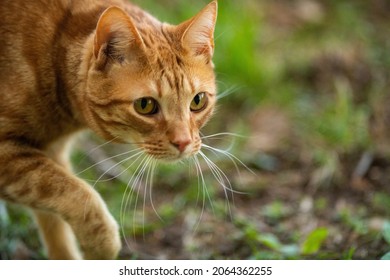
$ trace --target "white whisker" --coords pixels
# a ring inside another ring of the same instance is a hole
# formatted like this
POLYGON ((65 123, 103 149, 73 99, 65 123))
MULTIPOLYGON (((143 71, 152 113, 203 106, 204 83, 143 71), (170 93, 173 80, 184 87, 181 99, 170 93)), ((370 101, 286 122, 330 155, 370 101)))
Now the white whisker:
POLYGON ((231 184, 230 181, 225 173, 212 161, 202 152, 200 151, 199 153, 204 159, 212 172, 214 176, 220 184, 224 189, 228 190, 233 193, 241 193, 233 189, 231 184))
POLYGON ((126 168, 122 170, 119 174, 116 175, 112 178, 101 180, 104 176, 106 174, 111 170, 116 167, 129 160, 135 157, 137 157, 136 161, 139 157, 141 157, 143 152, 141 151, 131 156, 120 161, 108 169, 102 174, 99 177, 95 182, 93 185, 94 188, 98 182, 105 182, 110 181, 116 178, 117 178, 127 171, 132 165, 132 164, 126 168))
POLYGON ((89 152, 85 155, 87 156, 91 154, 96 150, 100 148, 104 147, 104 146, 109 144, 116 140, 119 137, 115 137, 110 140, 103 143, 88 151, 89 152))
MULTIPOLYGON (((119 174, 113 178, 109 179, 111 180, 116 178, 129 169, 138 159, 142 154, 142 152, 138 152, 138 153, 131 156, 119 162, 107 170, 96 180, 92 186, 94 189, 98 182, 108 181, 109 180, 104 180, 100 181, 101 178, 108 172, 113 168, 114 168, 118 165, 137 156, 138 156, 136 160, 127 168, 124 170, 119 174)), ((85 214, 90 201, 89 197, 88 197, 85 203, 84 210, 84 212, 85 214)))
MULTIPOLYGON (((136 188, 138 186, 134 185, 131 187, 132 182, 138 178, 139 174, 139 170, 143 167, 145 162, 148 158, 148 156, 144 156, 134 172, 127 185, 124 193, 122 199, 120 211, 120 223, 123 237, 129 249, 131 247, 130 246, 127 241, 125 232, 124 231, 125 229, 124 224, 125 226, 125 222, 126 210, 127 210, 129 201, 132 201, 133 194, 136 193, 136 199, 135 206, 136 208, 137 204, 139 192, 136 188)), ((135 234, 134 228, 135 224, 135 217, 133 217, 133 234, 135 234)), ((139 159, 138 157, 137 160, 132 163, 132 166, 139 159)), ((135 216, 135 211, 134 214, 135 216)))
POLYGON ((200 137, 202 138, 200 139, 221 139, 223 138, 218 138, 216 137, 225 136, 229 136, 236 137, 245 138, 247 137, 239 134, 233 133, 224 132, 222 133, 218 133, 210 135, 200 137))
POLYGON ((135 149, 118 154, 100 161, 79 172, 76 174, 77 176, 83 173, 100 164, 115 158, 129 154, 140 150, 140 148, 136 148, 138 149, 135 149))
POLYGON ((149 197, 152 208, 157 216, 162 222, 163 220, 163 219, 158 213, 153 202, 152 191, 153 185, 153 181, 155 170, 156 167, 158 162, 156 160, 152 160, 151 168, 151 172, 149 180, 149 197))
POLYGON ((240 163, 243 167, 253 174, 256 175, 258 175, 252 170, 237 157, 228 151, 212 147, 203 143, 202 142, 202 147, 206 148, 206 149, 211 151, 220 153, 226 156, 232 161, 236 168, 238 172, 239 173, 240 173, 236 161, 240 163))
MULTIPOLYGON (((232 186, 228 178, 224 172, 214 163, 202 152, 200 150, 199 154, 203 157, 210 169, 212 173, 217 181, 223 188, 226 199, 227 206, 230 217, 232 217, 232 212, 231 207, 229 201, 229 197, 227 191, 229 191, 232 193, 240 193, 234 190, 233 190, 232 186), (227 182, 228 186, 225 184, 225 180, 227 182)), ((232 196, 233 202, 234 200, 234 196, 232 196)))
POLYGON ((145 240, 145 211, 146 201, 147 195, 146 195, 148 187, 148 181, 150 174, 150 162, 153 160, 151 156, 149 156, 148 160, 145 162, 144 167, 141 171, 140 173, 141 175, 139 178, 139 182, 136 184, 140 184, 144 181, 145 171, 147 170, 146 174, 146 178, 145 182, 146 182, 145 186, 145 190, 144 194, 143 203, 142 217, 143 225, 142 229, 143 231, 143 237, 145 240))
MULTIPOLYGON (((205 180, 203 175, 199 161, 197 157, 196 158, 198 165, 199 170, 201 175, 202 180, 202 184, 203 194, 204 195, 203 199, 204 201, 206 196, 209 200, 211 207, 212 211, 215 212, 214 206, 209 192, 206 186, 205 180)), ((205 200, 203 203, 203 209, 205 205, 205 200)), ((200 151, 199 154, 203 156, 200 151)))
POLYGON ((99 145, 89 150, 80 161, 81 162, 87 157, 89 157, 92 153, 101 148, 111 143, 117 139, 119 137, 114 137, 114 138, 99 145))
POLYGON ((205 191, 206 186, 205 181, 201 168, 198 157, 196 154, 193 158, 193 161, 195 165, 197 173, 198 181, 198 189, 197 202, 195 203, 198 203, 200 194, 201 191, 202 195, 202 209, 199 217, 195 227, 194 228, 194 232, 196 231, 200 224, 205 210, 205 199, 206 189, 205 191), (200 187, 200 182, 202 185, 202 187, 200 187))
MULTIPOLYGON (((124 170, 128 170, 133 164, 137 164, 137 167, 127 184, 122 199, 120 210, 120 221, 122 233, 128 247, 130 247, 126 239, 125 228, 125 220, 127 211, 131 209, 133 213, 132 226, 134 238, 141 233, 140 223, 142 218, 142 229, 143 237, 145 240, 147 230, 149 210, 153 209, 157 217, 163 222, 163 218, 158 212, 158 203, 153 202, 153 188, 155 172, 159 162, 153 156, 146 154, 142 151, 134 150, 132 155, 126 159, 119 162, 118 164, 122 164, 126 160, 134 159, 133 163, 124 170), (140 203, 143 203, 142 210, 140 208, 140 203), (136 226, 138 223, 138 230, 136 226)), ((226 150, 218 148, 202 143, 200 151, 192 157, 188 159, 190 169, 196 171, 198 190, 196 200, 196 205, 203 207, 199 214, 199 218, 194 226, 194 231, 198 230, 206 211, 206 207, 211 211, 216 213, 212 189, 207 188, 205 172, 203 168, 208 168, 217 184, 221 187, 226 198, 225 213, 232 218, 232 209, 234 206, 234 194, 245 194, 244 192, 236 191, 228 177, 227 172, 220 168, 214 161, 214 155, 221 158, 223 156, 228 158, 234 165, 238 173, 240 173, 241 165, 254 174, 256 174, 230 151, 233 145, 226 150), (200 162, 204 160, 205 164, 200 162), (209 158, 210 154, 213 157, 209 158)), ((201 135, 202 140, 222 139, 226 137, 239 137, 244 138, 246 137, 235 133, 223 132, 205 136, 201 135)), ((95 183, 100 182, 105 173, 103 173, 95 183)), ((119 175, 126 171, 122 171, 119 175)))
POLYGON ((222 92, 217 95, 217 100, 218 100, 222 98, 226 97, 239 90, 240 89, 244 88, 243 87, 233 86, 222 92))

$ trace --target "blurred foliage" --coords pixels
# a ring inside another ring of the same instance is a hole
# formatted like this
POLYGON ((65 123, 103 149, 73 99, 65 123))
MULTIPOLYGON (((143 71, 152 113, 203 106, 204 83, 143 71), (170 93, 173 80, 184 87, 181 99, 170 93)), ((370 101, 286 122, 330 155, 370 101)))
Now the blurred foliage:
POLYGON ((317 253, 324 242, 328 235, 328 229, 326 228, 319 228, 314 230, 313 230, 306 239, 303 244, 301 249, 302 253, 306 255, 313 254, 317 253))
MULTIPOLYGON (((203 162, 200 167, 203 171, 207 188, 203 188, 194 164, 159 166, 155 173, 153 190, 147 185, 138 193, 128 185, 129 179, 137 170, 139 162, 127 169, 131 163, 125 161, 118 165, 126 170, 114 181, 112 175, 99 177, 123 158, 118 158, 106 168, 100 169, 86 151, 94 155, 92 147, 81 144, 73 156, 73 163, 82 176, 93 184, 99 178, 100 182, 95 185, 107 202, 111 211, 121 224, 126 244, 121 258, 278 259, 389 259, 390 249, 388 218, 390 213, 390 170, 388 121, 390 117, 388 91, 390 84, 390 38, 388 34, 390 3, 385 0, 331 0, 245 0, 239 1, 219 0, 219 11, 215 39, 216 47, 214 60, 221 95, 227 95, 220 99, 217 113, 204 131, 205 135, 222 132, 237 133, 245 137, 225 136, 221 139, 210 139, 209 145, 226 148, 251 169, 253 174, 234 159, 209 152, 208 156, 226 173, 236 194, 223 189, 203 162)), ((160 0, 133 0, 163 21, 175 24, 190 18, 209 1, 160 0)), ((13 252, 9 240, 30 240, 30 222, 13 215, 0 215, 1 227, 0 252, 13 252), (19 220, 26 229, 13 228, 4 222, 3 216, 13 223, 19 220)), ((127 147, 104 146, 105 157, 118 154, 127 147)), ((103 143, 93 137, 83 141, 96 146, 103 143)), ((29 247, 37 248, 36 242, 25 241, 29 247)), ((1 258, 11 258, 12 253, 2 253, 1 258)))
MULTIPOLYGON (((385 240, 389 245, 390 243, 390 222, 388 221, 386 221, 383 226, 383 236, 385 240)), ((390 251, 380 258, 383 260, 390 260, 390 251)))

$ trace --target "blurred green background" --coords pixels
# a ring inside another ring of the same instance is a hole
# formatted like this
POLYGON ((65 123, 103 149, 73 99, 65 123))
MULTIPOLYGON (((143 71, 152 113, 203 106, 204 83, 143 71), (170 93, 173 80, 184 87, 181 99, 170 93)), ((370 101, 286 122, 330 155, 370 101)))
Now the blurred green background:
MULTIPOLYGON (((234 157, 204 151, 230 179, 230 185, 236 192, 225 191, 206 164, 200 163, 207 189, 201 188, 195 165, 161 166, 155 171, 151 201, 150 186, 140 184, 139 192, 132 192, 126 184, 137 169, 137 164, 127 170, 128 162, 116 165, 120 160, 116 158, 99 165, 94 164, 129 148, 107 144, 95 150, 102 142, 92 136, 80 141, 73 155, 75 169, 82 172, 80 177, 90 180, 102 194, 114 216, 122 222, 124 245, 120 258, 150 259, 390 259, 390 168, 388 127, 390 120, 389 76, 390 58, 390 2, 385 0, 328 0, 272 0, 220 0, 215 40, 215 62, 221 96, 217 113, 202 133, 208 135, 223 132, 239 134, 241 136, 223 135, 207 140, 208 144, 221 149, 228 149, 234 157), (123 197, 129 201, 126 209, 121 209, 123 197), (108 169, 108 174, 100 177, 108 169)), ((0 258, 44 258, 34 226, 26 212, 15 206, 0 204, 0 258)), ((133 1, 163 21, 176 24, 192 16, 209 1, 163 0, 138 0, 133 1)))

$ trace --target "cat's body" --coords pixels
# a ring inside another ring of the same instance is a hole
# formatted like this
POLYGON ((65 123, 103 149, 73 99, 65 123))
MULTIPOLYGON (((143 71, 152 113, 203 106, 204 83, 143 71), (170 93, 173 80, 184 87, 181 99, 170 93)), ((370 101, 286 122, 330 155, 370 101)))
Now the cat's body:
POLYGON ((200 149, 199 130, 211 115, 215 101, 215 79, 211 60, 213 49, 213 36, 216 14, 216 2, 211 3, 194 18, 177 26, 163 24, 137 7, 120 1, 110 0, 0 0, 0 198, 30 207, 36 216, 50 258, 71 259, 84 257, 101 259, 115 258, 120 248, 120 240, 117 226, 99 195, 87 184, 73 175, 69 168, 67 146, 74 133, 88 127, 107 140, 129 143, 136 142, 148 155, 165 160, 174 160, 190 156, 200 149), (78 240, 83 256, 79 253, 74 237, 78 240))

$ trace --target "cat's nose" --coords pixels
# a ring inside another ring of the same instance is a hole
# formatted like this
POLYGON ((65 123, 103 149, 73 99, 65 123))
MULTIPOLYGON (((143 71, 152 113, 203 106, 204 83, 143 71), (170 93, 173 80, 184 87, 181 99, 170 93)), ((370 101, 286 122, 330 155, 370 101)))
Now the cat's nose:
POLYGON ((170 144, 176 148, 181 154, 185 152, 186 148, 192 143, 192 139, 190 129, 188 124, 184 122, 176 122, 171 124, 171 126, 167 132, 167 137, 169 140, 170 144))
POLYGON ((184 138, 182 139, 176 139, 172 141, 170 141, 173 146, 177 148, 180 152, 181 153, 183 153, 187 147, 191 142, 191 139, 189 138, 184 138))

